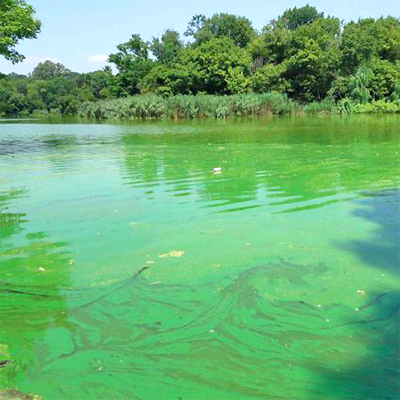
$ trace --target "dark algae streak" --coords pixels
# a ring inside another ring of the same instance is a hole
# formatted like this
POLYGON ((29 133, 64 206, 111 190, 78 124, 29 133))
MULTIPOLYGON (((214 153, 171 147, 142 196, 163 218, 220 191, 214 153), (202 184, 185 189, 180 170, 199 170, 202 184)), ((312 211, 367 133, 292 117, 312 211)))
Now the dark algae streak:
POLYGON ((397 400, 399 396, 399 273, 400 169, 399 118, 395 116, 271 117, 230 121, 145 122, 128 124, 1 123, 0 132, 0 399, 87 400, 99 399, 298 400, 397 400))

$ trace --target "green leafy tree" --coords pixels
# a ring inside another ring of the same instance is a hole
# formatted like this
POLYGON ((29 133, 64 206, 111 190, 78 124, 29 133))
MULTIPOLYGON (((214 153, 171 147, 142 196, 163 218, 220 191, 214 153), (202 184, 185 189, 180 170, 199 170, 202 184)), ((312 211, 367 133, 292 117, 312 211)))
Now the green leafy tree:
POLYGON ((0 78, 0 116, 14 116, 23 115, 27 110, 26 98, 24 94, 19 92, 16 86, 13 85, 7 78, 8 77, 0 78))
POLYGON ((366 65, 371 69, 372 73, 369 80, 367 85, 370 91, 372 99, 376 100, 383 99, 387 99, 391 98, 396 89, 400 84, 400 61, 394 64, 387 60, 377 59, 373 59, 366 65))
POLYGON ((192 92, 193 84, 193 79, 188 70, 178 66, 176 67, 171 67, 161 64, 154 67, 146 77, 141 81, 140 88, 142 93, 155 93, 163 95, 189 94, 192 92))
POLYGON ((189 49, 182 53, 180 64, 181 68, 187 71, 191 78, 192 84, 192 92, 196 93, 200 92, 220 94, 226 94, 239 93, 248 91, 250 84, 249 78, 251 65, 251 58, 248 52, 235 45, 232 39, 226 38, 215 38, 202 44, 196 48, 189 49))
POLYGON ((63 65, 59 63, 55 63, 49 60, 45 61, 40 63, 36 66, 31 75, 33 79, 46 80, 52 79, 56 77, 69 76, 72 72, 63 65))
POLYGON ((321 100, 325 98, 337 73, 340 63, 339 41, 340 23, 337 18, 319 18, 309 25, 302 25, 294 31, 290 41, 285 62, 287 67, 285 77, 291 82, 292 96, 299 100, 306 102, 310 101, 321 100))
POLYGON ((214 14, 211 18, 207 18, 203 15, 197 15, 192 18, 184 35, 194 37, 195 41, 199 45, 214 38, 221 38, 225 37, 231 39, 235 45, 242 47, 246 47, 256 33, 251 23, 247 18, 225 13, 218 14, 214 14))
POLYGON ((286 93, 291 91, 291 86, 290 82, 285 78, 285 74, 287 70, 286 64, 272 64, 267 64, 258 69, 255 74, 251 78, 251 85, 254 92, 262 93, 265 92, 274 91, 282 93, 286 93))
POLYGON ((262 53, 261 52, 264 61, 276 63, 282 63, 288 56, 288 52, 290 48, 293 35, 293 32, 284 27, 282 24, 275 24, 271 23, 263 28, 262 41, 263 39, 264 49, 262 53))
POLYGON ((12 62, 15 63, 22 61, 25 57, 14 49, 21 39, 24 39, 36 38, 38 33, 40 32, 41 25, 40 21, 34 18, 35 9, 22 0, 0 0, 0 54, 12 62))
POLYGON ((324 17, 324 13, 319 13, 316 8, 309 5, 307 5, 299 8, 295 7, 291 9, 286 10, 283 15, 278 18, 278 21, 282 22, 286 28, 290 30, 294 30, 303 25, 308 25, 312 23, 316 20, 324 17))
POLYGON ((376 20, 372 18, 362 19, 357 22, 351 22, 344 27, 342 35, 340 49, 342 54, 343 66, 343 71, 347 74, 353 74, 363 63, 367 63, 374 58, 381 58, 394 62, 400 58, 400 19, 391 17, 381 18, 376 20))
POLYGON ((152 43, 150 46, 150 49, 153 54, 158 62, 166 65, 167 66, 172 66, 174 62, 176 62, 178 56, 183 47, 183 43, 181 41, 179 37, 179 32, 172 30, 168 30, 162 35, 161 40, 157 38, 153 38, 152 43))
POLYGON ((82 74, 81 73, 77 79, 78 86, 83 90, 85 90, 90 93, 89 96, 93 97, 93 100, 104 99, 112 98, 111 87, 114 79, 111 68, 107 66, 102 70, 82 74))
POLYGON ((118 74, 116 78, 116 88, 114 89, 120 96, 136 94, 140 92, 139 84, 142 79, 149 73, 153 66, 154 62, 149 57, 148 51, 149 49, 147 43, 142 40, 139 34, 134 34, 127 43, 123 43, 117 46, 118 52, 114 53, 109 56, 109 62, 114 63, 118 70, 118 74))

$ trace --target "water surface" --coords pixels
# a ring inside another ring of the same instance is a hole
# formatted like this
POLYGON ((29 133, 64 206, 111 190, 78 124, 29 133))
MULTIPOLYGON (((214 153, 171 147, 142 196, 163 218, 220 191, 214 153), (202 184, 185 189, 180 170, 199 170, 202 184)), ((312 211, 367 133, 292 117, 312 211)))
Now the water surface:
POLYGON ((130 124, 46 124, 37 122, 0 123, 0 359, 14 360, 0 369, 0 388, 38 394, 46 400, 125 399, 269 399, 298 400, 363 399, 378 400, 399 398, 399 258, 400 118, 395 116, 361 117, 281 118, 229 121, 157 122, 130 124))

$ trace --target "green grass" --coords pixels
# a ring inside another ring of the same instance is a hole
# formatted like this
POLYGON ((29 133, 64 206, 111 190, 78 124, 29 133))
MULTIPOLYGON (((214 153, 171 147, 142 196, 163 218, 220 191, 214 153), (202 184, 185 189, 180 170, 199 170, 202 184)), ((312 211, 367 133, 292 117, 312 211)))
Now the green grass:
POLYGON ((299 106, 284 94, 271 92, 260 94, 242 94, 227 96, 203 95, 180 95, 168 97, 163 97, 156 95, 140 95, 119 99, 82 104, 78 110, 78 116, 86 118, 94 118, 99 120, 112 119, 156 119, 160 118, 177 119, 210 118, 225 118, 237 116, 273 114, 289 114, 298 110, 299 106))
POLYGON ((149 94, 96 102, 82 103, 78 109, 79 117, 101 120, 118 119, 134 120, 139 119, 169 119, 222 118, 270 114, 279 115, 296 113, 313 114, 324 114, 333 113, 340 114, 363 113, 391 113, 400 112, 400 100, 391 102, 379 100, 364 104, 358 104, 348 99, 344 99, 336 104, 330 98, 322 101, 301 105, 290 99, 284 94, 273 92, 259 94, 251 93, 226 96, 206 95, 179 95, 168 97, 149 94))

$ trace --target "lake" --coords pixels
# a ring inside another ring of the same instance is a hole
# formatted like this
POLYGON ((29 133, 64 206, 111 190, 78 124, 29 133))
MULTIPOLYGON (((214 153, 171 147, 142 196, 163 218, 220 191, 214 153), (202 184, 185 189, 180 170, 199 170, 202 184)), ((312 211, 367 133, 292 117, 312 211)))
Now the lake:
POLYGON ((400 116, 278 117, 224 121, 150 122, 103 124, 26 121, 2 121, 0 131, 0 359, 13 360, 0 368, 0 388, 41 395, 44 400, 128 399, 219 400, 253 399, 306 400, 357 399, 368 400, 399 399, 399 370, 400 116))

